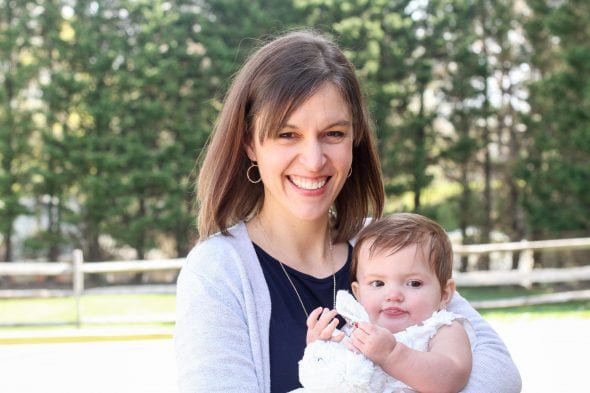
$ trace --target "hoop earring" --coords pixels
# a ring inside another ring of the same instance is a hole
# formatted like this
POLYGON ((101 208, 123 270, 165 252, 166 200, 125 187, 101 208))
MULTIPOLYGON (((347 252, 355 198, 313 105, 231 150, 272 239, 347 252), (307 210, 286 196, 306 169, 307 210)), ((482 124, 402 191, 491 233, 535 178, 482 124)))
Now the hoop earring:
POLYGON ((332 220, 336 218, 336 210, 334 206, 330 206, 330 207, 328 211, 328 216, 330 220, 332 220))
POLYGON ((352 166, 351 166, 348 173, 347 178, 350 178, 352 173, 352 166))
POLYGON ((254 184, 261 182, 261 178, 259 173, 259 177, 257 180, 253 180, 251 177, 250 172, 253 168, 257 168, 258 167, 256 163, 257 162, 252 161, 246 172, 246 176, 248 180, 248 181, 254 184))

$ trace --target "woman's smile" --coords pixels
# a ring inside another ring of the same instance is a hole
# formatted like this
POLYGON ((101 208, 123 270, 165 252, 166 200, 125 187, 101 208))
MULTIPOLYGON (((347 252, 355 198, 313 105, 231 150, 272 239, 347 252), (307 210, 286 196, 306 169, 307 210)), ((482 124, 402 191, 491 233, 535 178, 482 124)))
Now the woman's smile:
POLYGON ((303 177, 291 175, 287 177, 295 186, 301 189, 308 190, 317 190, 323 188, 329 181, 330 177, 310 178, 303 177))

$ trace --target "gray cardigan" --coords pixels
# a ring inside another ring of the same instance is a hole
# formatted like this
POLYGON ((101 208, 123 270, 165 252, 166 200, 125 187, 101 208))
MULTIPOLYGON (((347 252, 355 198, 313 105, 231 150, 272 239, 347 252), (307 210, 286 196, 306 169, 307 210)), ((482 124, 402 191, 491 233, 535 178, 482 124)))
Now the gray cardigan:
MULTIPOLYGON (((271 309, 270 296, 264 276, 244 223, 240 223, 230 229, 231 236, 216 235, 196 245, 189 254, 178 278, 177 291, 175 345, 180 392, 270 393, 269 328, 271 309)), ((521 389, 521 381, 519 373, 502 341, 490 326, 460 295, 456 293, 448 309, 469 319, 476 333, 476 341, 473 347, 473 369, 464 393, 518 393, 521 389)))

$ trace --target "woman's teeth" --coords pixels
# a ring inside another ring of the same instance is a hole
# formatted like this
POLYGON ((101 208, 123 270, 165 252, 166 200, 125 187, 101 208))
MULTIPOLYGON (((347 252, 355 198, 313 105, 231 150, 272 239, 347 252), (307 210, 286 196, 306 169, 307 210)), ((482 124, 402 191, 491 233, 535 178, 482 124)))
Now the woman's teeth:
POLYGON ((289 177, 293 184, 300 188, 308 190, 315 190, 320 188, 324 186, 327 182, 328 178, 326 177, 318 179, 311 179, 293 176, 289 177))

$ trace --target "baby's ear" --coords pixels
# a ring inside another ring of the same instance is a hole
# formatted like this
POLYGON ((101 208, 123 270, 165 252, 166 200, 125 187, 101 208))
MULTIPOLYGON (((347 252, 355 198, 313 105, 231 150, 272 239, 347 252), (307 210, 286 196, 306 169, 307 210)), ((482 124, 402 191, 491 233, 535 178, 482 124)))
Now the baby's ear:
POLYGON ((446 309, 451 300, 456 289, 456 284, 454 280, 455 279, 449 278, 451 279, 448 279, 446 284, 442 289, 441 300, 439 309, 446 309))
POLYGON ((358 301, 359 297, 359 283, 356 281, 355 281, 351 283, 351 288, 354 296, 358 301))

